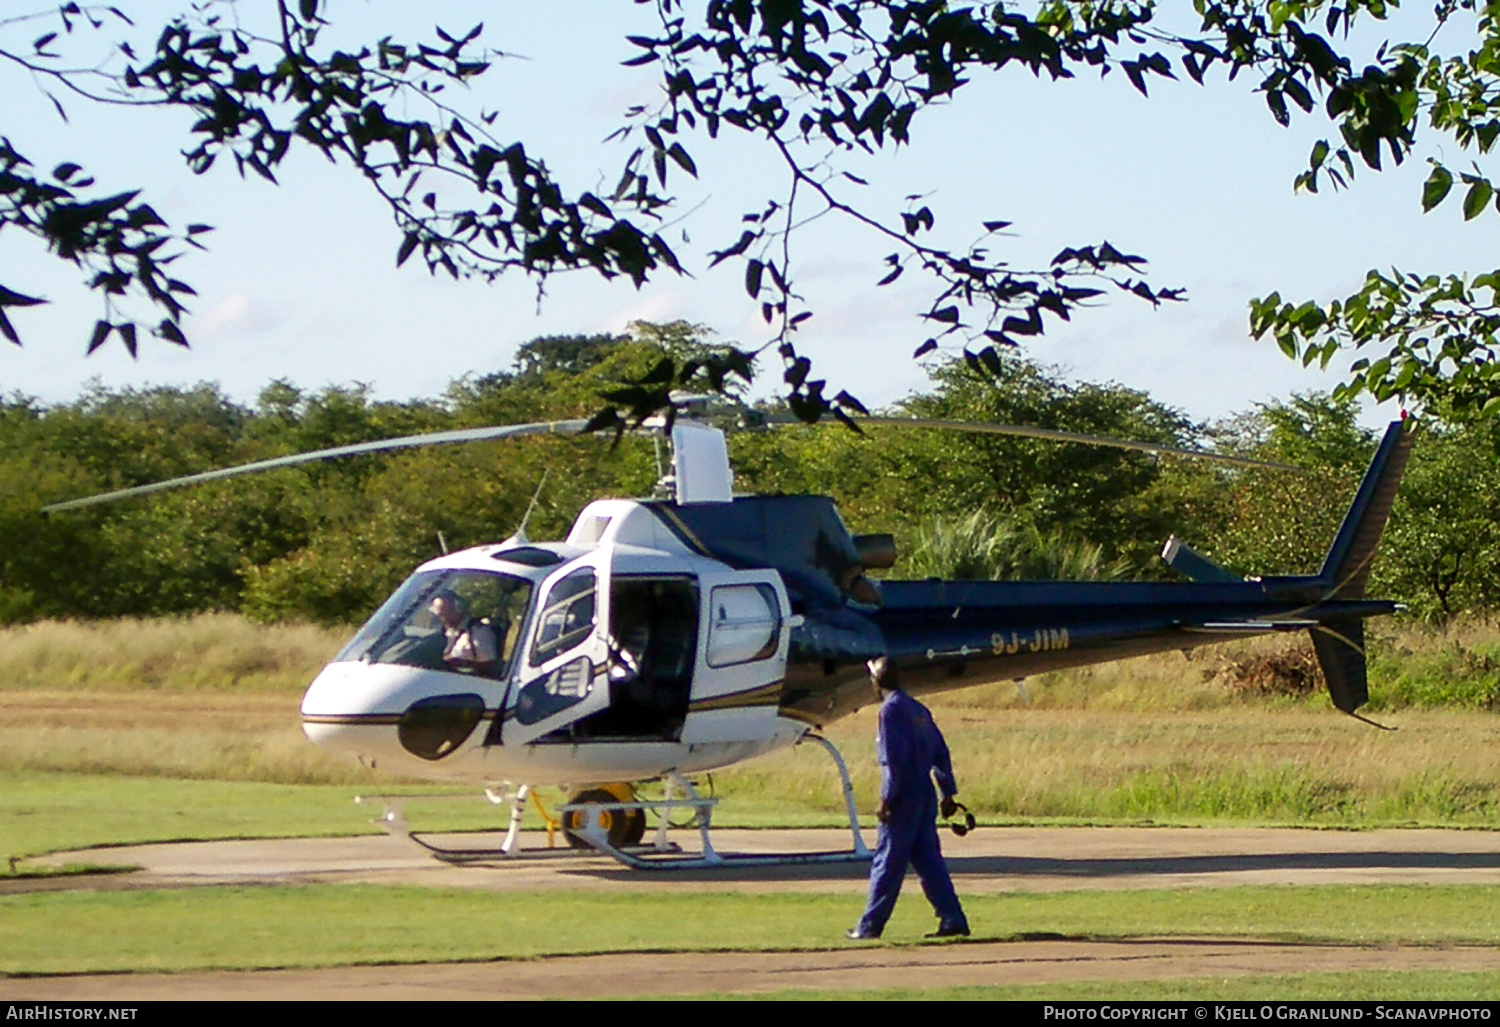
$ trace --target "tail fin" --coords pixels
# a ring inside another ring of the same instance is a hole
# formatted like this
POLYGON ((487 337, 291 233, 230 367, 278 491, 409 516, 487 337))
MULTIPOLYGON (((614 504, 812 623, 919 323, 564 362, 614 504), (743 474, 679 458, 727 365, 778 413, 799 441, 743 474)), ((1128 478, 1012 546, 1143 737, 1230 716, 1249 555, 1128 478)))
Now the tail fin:
POLYGON ((1372 560, 1390 512, 1409 454, 1414 434, 1405 420, 1394 422, 1389 426, 1329 551, 1318 577, 1324 585, 1324 599, 1357 599, 1363 596, 1372 560))
MULTIPOLYGON (((1363 598, 1373 558, 1391 510, 1415 434, 1405 420, 1390 424, 1324 562, 1318 578, 1323 590, 1323 600, 1363 598)), ((1325 676, 1332 701, 1339 710, 1352 715, 1368 701, 1367 674, 1363 622, 1359 617, 1341 617, 1327 620, 1310 631, 1317 658, 1325 676)))

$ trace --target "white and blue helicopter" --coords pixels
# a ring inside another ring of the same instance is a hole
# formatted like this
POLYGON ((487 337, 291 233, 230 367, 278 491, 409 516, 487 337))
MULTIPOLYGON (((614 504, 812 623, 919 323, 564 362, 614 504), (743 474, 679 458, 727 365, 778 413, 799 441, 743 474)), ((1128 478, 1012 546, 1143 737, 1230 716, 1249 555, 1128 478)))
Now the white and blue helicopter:
MULTIPOLYGON (((448 849, 411 832, 398 797, 386 797, 385 827, 450 863, 519 855, 521 814, 536 785, 562 783, 572 796, 559 810, 571 844, 601 851, 634 868, 867 859, 845 762, 819 729, 873 701, 866 664, 881 656, 893 661, 915 695, 1272 632, 1309 630, 1335 706, 1352 715, 1367 699, 1362 621, 1397 610, 1397 603, 1364 598, 1365 582, 1414 437, 1406 421, 1391 424, 1318 574, 1240 578, 1170 538, 1162 555, 1189 582, 873 581, 867 572, 893 567, 897 555, 891 535, 851 536, 830 498, 819 496, 736 496, 723 431, 685 414, 670 427, 673 461, 655 499, 602 499, 585 506, 564 541, 532 543, 523 536, 442 556, 418 567, 309 686, 300 708, 305 732, 312 741, 399 774, 482 785, 493 802, 510 804, 509 830, 497 849, 448 849), (773 857, 720 855, 709 838, 713 799, 698 794, 693 777, 807 740, 823 745, 838 768, 853 840, 849 851, 773 857), (671 810, 693 808, 702 852, 685 856, 666 838, 671 810), (643 799, 633 784, 665 781, 662 798, 643 799), (648 808, 660 817, 654 841, 644 845, 648 808)), ((583 430, 585 421, 566 421, 433 433, 299 454, 55 504, 48 513, 299 463, 388 450, 583 430)), ((1021 427, 871 417, 860 423, 915 425, 1038 437, 1257 464, 1216 454, 1021 427)))

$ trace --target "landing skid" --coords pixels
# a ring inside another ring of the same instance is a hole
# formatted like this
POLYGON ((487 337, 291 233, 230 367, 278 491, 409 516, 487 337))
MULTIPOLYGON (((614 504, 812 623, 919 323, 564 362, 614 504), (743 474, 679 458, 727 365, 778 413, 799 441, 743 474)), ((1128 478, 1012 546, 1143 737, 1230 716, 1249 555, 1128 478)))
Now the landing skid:
POLYGON ((510 805, 509 824, 504 838, 497 848, 450 848, 433 843, 411 829, 404 808, 409 801, 428 801, 448 799, 472 799, 470 795, 441 795, 395 794, 355 797, 356 804, 382 802, 385 810, 376 820, 389 834, 413 845, 423 852, 449 864, 463 865, 519 858, 560 858, 577 854, 577 850, 553 847, 560 824, 537 803, 546 823, 548 842, 548 849, 522 849, 519 844, 520 826, 526 801, 534 798, 530 785, 521 785, 508 795, 491 788, 484 789, 484 796, 492 805, 510 805))
MULTIPOLYGON (((565 804, 556 809, 565 818, 574 813, 579 823, 571 832, 599 854, 607 855, 629 868, 644 870, 676 870, 806 865, 868 861, 872 856, 861 835, 852 786, 846 765, 837 749, 823 737, 808 732, 796 744, 811 740, 822 746, 838 768, 852 840, 851 849, 837 852, 722 854, 715 849, 710 838, 711 812, 720 800, 701 796, 692 783, 675 771, 667 774, 663 798, 651 800, 565 804), (658 814, 659 824, 651 844, 621 848, 610 844, 603 814, 634 810, 650 810, 658 814), (667 838, 671 810, 692 809, 703 847, 699 854, 686 853, 667 838), (683 797, 675 799, 673 791, 680 791, 683 797)), ((508 795, 488 788, 483 793, 490 803, 510 806, 509 824, 503 841, 494 848, 451 848, 435 844, 412 830, 404 812, 407 801, 461 798, 468 796, 399 794, 356 797, 356 803, 383 802, 385 810, 376 820, 386 831, 447 864, 462 865, 518 859, 579 857, 592 854, 586 850, 552 847, 560 823, 536 803, 547 824, 548 849, 524 849, 519 845, 521 818, 528 799, 534 800, 530 785, 521 785, 508 795)))

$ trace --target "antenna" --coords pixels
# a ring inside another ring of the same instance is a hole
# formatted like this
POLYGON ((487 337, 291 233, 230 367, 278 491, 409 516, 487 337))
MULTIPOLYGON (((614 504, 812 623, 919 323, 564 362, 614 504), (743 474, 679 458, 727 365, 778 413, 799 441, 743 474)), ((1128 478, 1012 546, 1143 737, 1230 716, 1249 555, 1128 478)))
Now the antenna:
POLYGON ((544 469, 542 477, 535 491, 516 531, 504 544, 508 546, 514 544, 525 545, 530 543, 525 533, 526 526, 537 504, 550 472, 550 467, 544 469))
POLYGON ((665 468, 663 458, 663 443, 662 436, 658 433, 653 432, 651 437, 653 445, 657 480, 653 492, 654 498, 670 500, 675 499, 675 478, 668 474, 665 468))

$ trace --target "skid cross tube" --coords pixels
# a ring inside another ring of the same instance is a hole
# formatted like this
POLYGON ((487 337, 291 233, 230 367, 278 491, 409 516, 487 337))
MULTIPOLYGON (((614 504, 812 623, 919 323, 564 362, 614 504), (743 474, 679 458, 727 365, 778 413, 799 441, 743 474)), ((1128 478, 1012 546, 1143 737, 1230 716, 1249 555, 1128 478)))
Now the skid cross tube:
MULTIPOLYGON (((556 831, 560 828, 560 822, 542 807, 531 785, 521 785, 508 792, 492 788, 483 789, 483 798, 495 805, 510 805, 509 821, 505 836, 499 846, 454 848, 438 845, 423 836, 434 832, 413 831, 405 814, 406 803, 414 801, 473 799, 472 793, 457 793, 426 795, 414 793, 355 796, 356 804, 382 803, 385 811, 372 822, 379 824, 388 834, 412 845, 425 854, 452 865, 460 865, 540 858, 558 859, 591 855, 571 848, 554 848, 556 831), (535 803, 547 825, 548 848, 523 848, 519 843, 524 808, 528 798, 535 803)), ((600 808, 650 808, 660 804, 646 803, 624 803, 600 808)), ((674 852, 677 848, 670 843, 660 842, 651 850, 661 852, 674 852)), ((592 808, 587 804, 580 806, 559 806, 558 812, 592 808)), ((677 805, 691 805, 684 800, 677 805)))
POLYGON ((839 773, 852 839, 851 849, 842 851, 798 853, 720 853, 713 847, 710 832, 712 810, 719 800, 700 796, 690 781, 674 771, 667 775, 664 799, 655 801, 580 804, 559 807, 560 811, 577 813, 582 821, 572 832, 598 851, 633 869, 644 870, 675 870, 788 866, 869 861, 873 856, 861 835, 852 785, 846 765, 836 747, 820 735, 808 732, 797 741, 815 740, 832 757, 839 773), (602 822, 602 812, 638 808, 656 808, 661 819, 653 849, 627 851, 611 846, 602 822), (654 855, 652 850, 662 853, 667 829, 667 809, 693 807, 702 845, 701 854, 654 855), (674 788, 681 789, 686 799, 672 799, 674 788))

